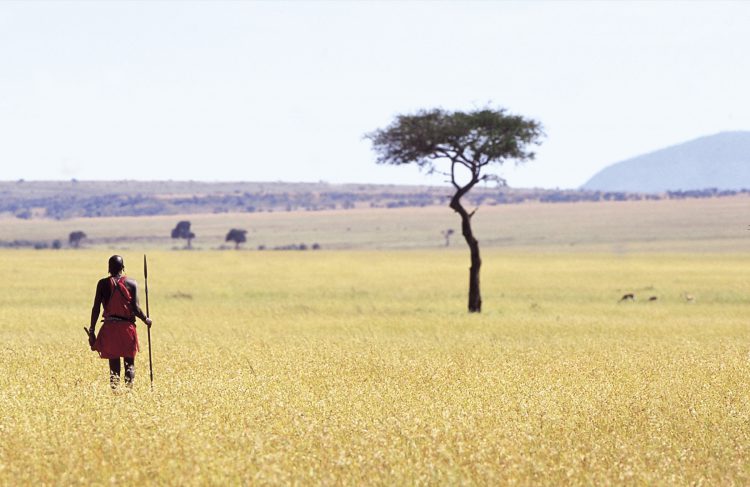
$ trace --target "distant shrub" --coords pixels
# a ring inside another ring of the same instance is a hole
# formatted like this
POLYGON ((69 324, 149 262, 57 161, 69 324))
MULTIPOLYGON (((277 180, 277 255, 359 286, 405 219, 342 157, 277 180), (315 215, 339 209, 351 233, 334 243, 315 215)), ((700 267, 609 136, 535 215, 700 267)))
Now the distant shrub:
POLYGON ((191 242, 196 236, 191 230, 191 222, 186 220, 178 222, 176 226, 171 232, 171 238, 176 239, 185 239, 187 242, 187 248, 191 250, 191 242))
POLYGON ((226 234, 225 241, 227 242, 231 241, 235 243, 235 249, 239 249, 240 244, 246 242, 246 238, 247 230, 233 228, 226 234))
POLYGON ((82 231, 74 231, 69 234, 69 243, 71 247, 78 248, 80 245, 81 240, 87 237, 87 235, 82 231))

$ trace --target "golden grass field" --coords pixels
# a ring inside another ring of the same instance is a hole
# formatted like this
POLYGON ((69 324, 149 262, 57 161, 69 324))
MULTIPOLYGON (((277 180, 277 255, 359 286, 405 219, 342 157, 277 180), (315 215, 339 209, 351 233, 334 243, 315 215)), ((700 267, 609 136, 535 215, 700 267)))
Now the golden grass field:
MULTIPOLYGON (((87 323, 96 280, 105 274, 109 250, 0 251, 0 267, 6 284, 0 296, 0 412, 0 485, 242 485, 246 484, 407 485, 415 484, 542 485, 749 485, 750 479, 750 334, 747 325, 750 263, 747 253, 641 254, 524 252, 485 248, 483 273, 484 313, 470 316, 465 312, 468 254, 461 250, 298 252, 150 252, 149 266, 155 382, 149 391, 147 352, 138 356, 136 385, 131 393, 114 394, 109 390, 106 363, 89 350, 82 328, 87 323), (624 292, 636 292, 636 303, 616 303, 624 292)), ((124 252, 127 271, 142 283, 142 253, 124 252)), ((140 325, 142 350, 146 350, 146 328, 140 325)))

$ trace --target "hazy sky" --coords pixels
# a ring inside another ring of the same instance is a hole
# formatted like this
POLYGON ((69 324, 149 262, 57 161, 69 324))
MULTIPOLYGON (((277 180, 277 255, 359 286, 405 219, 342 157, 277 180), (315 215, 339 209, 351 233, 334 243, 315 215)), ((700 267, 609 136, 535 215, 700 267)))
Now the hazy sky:
POLYGON ((134 2, 4 1, 0 3, 0 179, 137 179, 439 183, 411 168, 378 166, 364 133, 388 124, 394 115, 423 108, 470 109, 491 103, 542 121, 547 135, 535 161, 502 169, 512 187, 577 187, 605 165, 652 150, 718 131, 750 129, 750 2, 360 2, 134 2))

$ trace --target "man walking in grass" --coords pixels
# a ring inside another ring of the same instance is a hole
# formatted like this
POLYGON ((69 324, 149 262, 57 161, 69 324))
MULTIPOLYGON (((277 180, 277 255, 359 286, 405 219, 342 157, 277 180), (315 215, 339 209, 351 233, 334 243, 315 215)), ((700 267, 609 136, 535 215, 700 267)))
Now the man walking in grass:
POLYGON ((100 280, 97 285, 91 316, 91 323, 88 329, 90 349, 97 351, 102 359, 109 359, 110 383, 113 390, 119 385, 121 371, 120 358, 122 358, 125 366, 125 385, 132 387, 135 374, 134 360, 139 347, 135 321, 136 316, 150 328, 153 321, 145 315, 139 305, 137 286, 136 281, 124 275, 124 262, 122 256, 114 255, 108 261, 109 276, 100 280), (97 337, 94 331, 101 307, 103 307, 103 324, 97 337))

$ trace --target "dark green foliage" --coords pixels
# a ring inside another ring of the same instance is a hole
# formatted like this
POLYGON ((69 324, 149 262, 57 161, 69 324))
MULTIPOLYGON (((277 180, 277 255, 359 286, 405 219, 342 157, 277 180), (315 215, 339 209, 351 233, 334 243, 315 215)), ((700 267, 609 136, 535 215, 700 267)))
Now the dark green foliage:
POLYGON ((526 149, 528 144, 538 144, 543 132, 538 122, 515 115, 508 115, 504 109, 486 108, 470 112, 449 112, 442 109, 423 110, 411 115, 399 115, 387 128, 374 131, 366 136, 371 141, 378 156, 377 162, 383 164, 405 164, 412 163, 432 171, 437 159, 446 159, 473 169, 477 177, 481 178, 480 169, 493 162, 498 163, 511 159, 518 161, 533 159, 534 153, 526 149))

